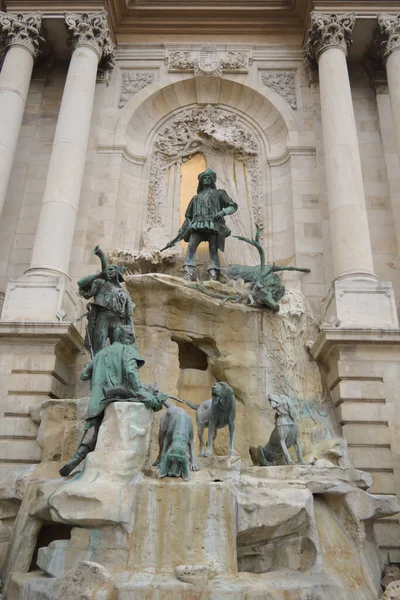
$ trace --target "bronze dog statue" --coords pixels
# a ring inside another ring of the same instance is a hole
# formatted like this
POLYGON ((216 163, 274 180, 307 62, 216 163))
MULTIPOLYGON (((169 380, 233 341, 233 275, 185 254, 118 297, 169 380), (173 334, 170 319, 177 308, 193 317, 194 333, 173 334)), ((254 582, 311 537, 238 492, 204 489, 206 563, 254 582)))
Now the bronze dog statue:
POLYGON ((189 416, 181 407, 170 406, 167 411, 162 417, 160 422, 159 437, 159 454, 153 466, 160 466, 160 478, 167 477, 181 477, 185 481, 189 480, 190 476, 190 470, 195 471, 199 470, 194 458, 193 427, 192 422, 189 416))
POLYGON ((217 430, 229 426, 229 453, 232 455, 238 455, 234 448, 235 417, 236 415, 236 402, 233 390, 226 382, 218 382, 212 386, 212 398, 205 401, 200 405, 187 401, 177 400, 184 403, 196 411, 196 421, 200 446, 200 456, 205 456, 207 457, 212 455, 212 446, 217 434, 217 430), (205 448, 203 436, 205 428, 209 428, 206 449, 205 448))
POLYGON ((299 429, 297 419, 291 399, 285 395, 269 394, 268 399, 271 406, 275 411, 275 427, 266 446, 250 447, 249 450, 252 461, 254 465, 263 466, 268 466, 280 464, 283 460, 287 464, 295 464, 289 454, 288 449, 294 445, 299 463, 305 464, 302 455, 299 440, 299 429))

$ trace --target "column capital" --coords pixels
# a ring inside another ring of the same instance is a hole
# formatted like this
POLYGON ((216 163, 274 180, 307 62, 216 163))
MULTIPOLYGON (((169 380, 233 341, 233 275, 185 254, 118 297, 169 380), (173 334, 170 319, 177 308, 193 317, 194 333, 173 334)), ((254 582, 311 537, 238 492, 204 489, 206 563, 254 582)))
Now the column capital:
POLYGON ((42 14, 38 12, 23 14, 8 13, 0 11, 0 30, 5 34, 7 47, 14 45, 22 46, 26 48, 35 58, 39 51, 39 46, 40 42, 44 42, 44 38, 41 36, 42 18, 42 14))
POLYGON ((103 68, 113 68, 114 64, 114 45, 110 37, 110 33, 107 24, 107 14, 104 10, 100 12, 91 14, 85 13, 64 13, 66 26, 70 34, 69 43, 73 49, 79 46, 88 46, 96 51, 102 64, 103 68))
POLYGON ((400 48, 400 14, 396 15, 392 15, 384 13, 379 13, 377 19, 378 23, 378 27, 375 33, 375 40, 374 40, 377 51, 381 58, 383 60, 387 59, 392 52, 400 48))
POLYGON ((316 64, 320 55, 326 50, 332 47, 336 47, 341 48, 347 55, 347 50, 350 46, 352 42, 352 33, 356 18, 354 13, 338 14, 332 14, 320 13, 314 11, 310 13, 311 22, 311 26, 308 32, 308 39, 304 47, 306 60, 312 65, 316 64))

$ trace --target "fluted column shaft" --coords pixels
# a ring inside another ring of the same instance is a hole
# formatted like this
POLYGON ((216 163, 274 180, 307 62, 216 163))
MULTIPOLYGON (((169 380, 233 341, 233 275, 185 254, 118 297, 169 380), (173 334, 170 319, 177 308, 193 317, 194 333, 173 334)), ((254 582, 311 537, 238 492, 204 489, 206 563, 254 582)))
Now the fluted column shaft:
POLYGON ((98 62, 107 52, 111 55, 113 45, 109 42, 106 24, 106 12, 95 15, 85 15, 66 14, 66 23, 72 35, 73 51, 63 94, 55 135, 38 225, 36 233, 29 272, 45 271, 67 274, 70 260, 87 151, 95 91, 98 62))
POLYGON ((390 15, 382 13, 378 15, 378 41, 381 56, 386 65, 387 79, 393 120, 393 124, 396 141, 397 152, 400 160, 400 15, 390 15))
POLYGON ((359 277, 376 279, 373 272, 373 262, 358 141, 346 59, 347 50, 355 20, 354 15, 326 15, 313 12, 311 16, 311 27, 305 53, 310 60, 318 62, 324 152, 332 241, 334 272, 336 278, 359 277))
POLYGON ((41 13, 36 13, 25 15, 0 12, 0 30, 6 34, 8 47, 0 74, 0 216, 4 204, 13 164, 20 131, 35 58, 40 40, 40 32, 42 17, 41 13))

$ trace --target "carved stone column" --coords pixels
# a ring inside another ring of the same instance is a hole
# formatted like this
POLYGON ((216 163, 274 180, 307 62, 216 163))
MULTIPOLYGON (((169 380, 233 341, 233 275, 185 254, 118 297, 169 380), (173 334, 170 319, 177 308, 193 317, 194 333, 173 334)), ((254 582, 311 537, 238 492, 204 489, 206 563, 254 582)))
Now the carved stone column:
POLYGON ((0 76, 0 216, 3 208, 22 121, 35 58, 38 52, 39 42, 43 39, 40 35, 42 16, 40 12, 28 14, 16 14, 0 12, 0 29, 6 37, 7 50, 0 76))
POLYGON ((113 54, 113 45, 110 40, 106 12, 102 12, 95 14, 81 14, 65 13, 66 25, 70 33, 70 41, 73 51, 63 94, 54 140, 47 178, 34 245, 29 273, 41 271, 66 275, 68 271, 86 157, 95 91, 97 69, 100 60, 112 62, 113 54))
POLYGON ((306 57, 313 65, 318 65, 324 151, 332 241, 332 251, 335 277, 326 308, 326 317, 342 327, 366 326, 397 327, 397 318, 390 284, 378 283, 374 270, 358 141, 346 57, 355 21, 355 14, 336 15, 312 12, 309 39, 305 48, 306 57))
POLYGON ((355 14, 337 15, 327 15, 314 12, 311 15, 311 28, 309 32, 309 40, 306 46, 306 54, 309 59, 318 62, 320 89, 323 137, 332 237, 332 246, 335 274, 337 278, 360 276, 373 277, 373 266, 358 142, 346 61, 347 49, 351 43, 351 36, 355 21, 355 14))
POLYGON ((400 15, 391 15, 383 13, 378 15, 378 35, 376 40, 378 47, 380 56, 386 64, 388 84, 396 143, 398 155, 400 160, 400 15))

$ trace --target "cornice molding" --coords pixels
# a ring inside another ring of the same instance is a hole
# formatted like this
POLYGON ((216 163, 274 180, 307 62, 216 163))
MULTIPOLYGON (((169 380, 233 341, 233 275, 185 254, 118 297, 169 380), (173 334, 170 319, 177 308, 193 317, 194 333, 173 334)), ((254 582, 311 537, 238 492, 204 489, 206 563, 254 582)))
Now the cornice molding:
POLYGON ((189 0, 123 0, 89 0, 62 2, 58 0, 6 0, 7 11, 24 12, 31 10, 40 10, 46 15, 59 15, 65 12, 98 12, 105 9, 109 14, 110 28, 117 34, 192 34, 225 34, 229 33, 254 34, 276 33, 283 34, 303 31, 312 0, 204 0, 200 3, 189 0))
POLYGON ((336 12, 342 13, 349 12, 355 12, 357 16, 374 16, 381 12, 385 12, 394 13, 399 12, 399 0, 388 0, 384 1, 380 0, 313 0, 313 11, 329 13, 336 12))
POLYGON ((342 328, 332 328, 322 327, 310 351, 314 359, 323 363, 327 363, 329 357, 334 350, 340 347, 363 345, 368 345, 370 346, 377 345, 381 347, 384 345, 388 346, 392 345, 398 347, 400 343, 400 330, 396 329, 392 329, 342 328))

